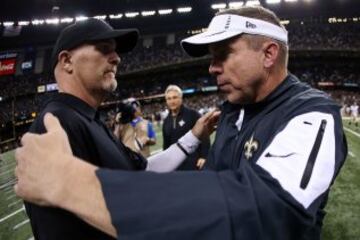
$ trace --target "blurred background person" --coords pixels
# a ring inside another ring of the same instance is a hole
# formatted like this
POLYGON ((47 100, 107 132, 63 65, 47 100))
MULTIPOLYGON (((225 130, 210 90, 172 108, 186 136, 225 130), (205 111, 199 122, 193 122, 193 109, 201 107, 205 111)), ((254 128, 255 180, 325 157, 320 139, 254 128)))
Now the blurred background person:
POLYGON ((146 157, 150 156, 150 146, 156 144, 156 134, 153 128, 151 121, 144 119, 143 116, 140 103, 134 99, 128 99, 120 108, 120 110, 116 117, 114 133, 126 146, 130 148, 134 151, 139 153, 146 157))
POLYGON ((350 119, 349 125, 351 125, 353 123, 357 128, 358 124, 358 121, 359 107, 356 101, 356 99, 350 107, 351 117, 351 121, 350 119))
MULTIPOLYGON (((194 126, 198 118, 200 118, 200 114, 196 111, 187 107, 183 103, 183 94, 181 89, 176 85, 169 85, 165 92, 165 98, 167 107, 169 112, 167 116, 164 121, 162 129, 163 135, 163 148, 164 150, 171 146, 172 144, 177 142, 180 137, 182 136, 194 126)), ((203 139, 200 147, 194 153, 189 155, 185 161, 178 167, 178 170, 193 170, 202 168, 206 160, 210 145, 210 141, 208 137, 208 139, 203 139)))

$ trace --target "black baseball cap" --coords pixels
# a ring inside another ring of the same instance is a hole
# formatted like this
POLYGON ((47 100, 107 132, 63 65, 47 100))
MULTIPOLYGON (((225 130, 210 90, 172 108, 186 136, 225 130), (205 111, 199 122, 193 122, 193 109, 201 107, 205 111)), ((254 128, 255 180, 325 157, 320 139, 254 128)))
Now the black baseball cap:
POLYGON ((136 46, 139 36, 139 31, 136 29, 113 29, 109 24, 104 21, 99 19, 92 18, 84 21, 79 21, 64 28, 60 33, 55 44, 51 57, 50 75, 51 75, 57 63, 59 53, 64 50, 70 50, 75 48, 85 43, 99 40, 114 39, 116 42, 116 53, 125 53, 130 51, 136 46))

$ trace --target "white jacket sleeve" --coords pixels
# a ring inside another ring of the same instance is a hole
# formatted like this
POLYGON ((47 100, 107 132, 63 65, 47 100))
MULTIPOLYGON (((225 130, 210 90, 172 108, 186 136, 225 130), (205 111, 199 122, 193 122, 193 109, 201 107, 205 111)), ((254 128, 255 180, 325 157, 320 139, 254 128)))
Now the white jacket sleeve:
POLYGON ((162 172, 169 172, 174 170, 185 160, 187 156, 184 151, 184 150, 189 154, 193 153, 196 150, 200 143, 200 141, 193 135, 191 130, 178 140, 178 144, 180 144, 183 150, 175 143, 171 145, 168 149, 152 156, 147 159, 148 163, 147 164, 146 171, 152 171, 161 173, 162 172))

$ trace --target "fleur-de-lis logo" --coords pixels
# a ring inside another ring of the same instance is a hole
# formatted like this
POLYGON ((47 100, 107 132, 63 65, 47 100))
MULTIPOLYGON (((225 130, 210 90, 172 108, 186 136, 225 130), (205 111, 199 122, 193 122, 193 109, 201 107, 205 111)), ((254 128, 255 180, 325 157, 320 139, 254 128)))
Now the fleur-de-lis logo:
POLYGON ((252 157, 254 152, 257 151, 259 145, 258 141, 257 141, 253 139, 253 134, 250 139, 250 140, 247 141, 244 146, 245 153, 244 153, 247 160, 251 158, 252 157))

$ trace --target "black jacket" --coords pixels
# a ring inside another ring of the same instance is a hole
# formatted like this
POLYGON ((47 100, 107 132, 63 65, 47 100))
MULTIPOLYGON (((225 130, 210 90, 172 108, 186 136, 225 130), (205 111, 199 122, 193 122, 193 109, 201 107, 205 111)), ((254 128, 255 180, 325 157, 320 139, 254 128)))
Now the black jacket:
POLYGON ((102 169, 97 171, 112 220, 117 230, 122 233, 123 239, 132 240, 156 239, 161 240, 169 239, 176 240, 191 239, 208 240, 265 240, 269 239, 284 240, 319 240, 325 205, 330 187, 344 162, 347 154, 347 146, 338 105, 323 92, 313 89, 301 82, 293 75, 289 75, 272 93, 259 103, 243 106, 236 106, 226 103, 222 112, 215 141, 208 160, 210 170, 197 172, 193 171, 158 174, 149 172, 136 174, 119 172, 102 169), (235 126, 241 109, 246 109, 240 130, 235 126), (132 193, 124 197, 123 191, 132 193))
MULTIPOLYGON (((179 138, 183 136, 195 125, 196 121, 200 118, 200 114, 196 111, 192 109, 186 107, 182 105, 178 114, 174 118, 170 112, 165 119, 163 125, 163 148, 164 150, 171 146, 172 144, 177 142, 179 138)), ((197 151, 190 155, 178 168, 178 170, 196 170, 196 162, 198 158, 202 158, 206 159, 207 157, 210 145, 210 139, 205 139, 200 146, 197 151)))

